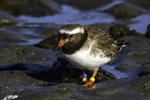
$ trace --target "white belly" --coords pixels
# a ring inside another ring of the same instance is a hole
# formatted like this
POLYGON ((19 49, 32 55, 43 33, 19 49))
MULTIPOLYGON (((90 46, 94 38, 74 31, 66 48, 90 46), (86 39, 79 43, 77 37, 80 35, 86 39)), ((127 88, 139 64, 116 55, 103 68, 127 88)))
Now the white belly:
POLYGON ((97 55, 91 53, 91 48, 87 48, 89 49, 83 49, 78 51, 73 54, 69 55, 65 55, 71 63, 78 66, 79 67, 83 69, 96 70, 100 67, 105 64, 111 60, 111 58, 105 57, 104 53, 103 53, 100 49, 98 54, 97 52, 97 55))

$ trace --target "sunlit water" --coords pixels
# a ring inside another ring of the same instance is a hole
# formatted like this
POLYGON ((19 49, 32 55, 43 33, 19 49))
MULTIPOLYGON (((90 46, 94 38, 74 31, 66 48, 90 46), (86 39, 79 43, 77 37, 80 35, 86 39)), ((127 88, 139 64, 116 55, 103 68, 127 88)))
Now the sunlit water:
MULTIPOLYGON (((110 14, 106 13, 102 13, 101 10, 104 10, 109 8, 119 3, 124 2, 121 0, 115 0, 115 1, 107 5, 97 9, 88 11, 81 12, 81 11, 72 7, 67 5, 63 5, 62 8, 62 12, 54 15, 51 15, 38 18, 37 17, 25 16, 23 15, 18 17, 19 19, 25 21, 23 22, 32 23, 48 23, 61 24, 78 23, 82 25, 86 25, 91 24, 105 22, 110 23, 115 21, 114 17, 110 14)), ((142 14, 144 15, 137 16, 137 17, 132 19, 133 21, 137 21, 139 22, 130 25, 128 26, 140 33, 145 33, 146 29, 148 24, 150 24, 150 14, 142 14)))
POLYGON ((69 6, 65 5, 63 6, 62 7, 62 12, 58 14, 51 16, 47 16, 39 18, 26 16, 20 16, 19 19, 22 20, 32 23, 48 23, 63 24, 76 23, 80 23, 78 24, 84 25, 96 23, 101 22, 110 22, 114 21, 114 19, 111 15, 104 13, 97 12, 95 11, 81 12, 78 10, 69 6))
POLYGON ((140 21, 134 24, 129 25, 129 27, 133 28, 134 29, 138 32, 144 34, 146 32, 147 26, 148 25, 150 24, 150 14, 145 14, 141 15, 137 17, 132 19, 132 20, 136 21, 140 21))

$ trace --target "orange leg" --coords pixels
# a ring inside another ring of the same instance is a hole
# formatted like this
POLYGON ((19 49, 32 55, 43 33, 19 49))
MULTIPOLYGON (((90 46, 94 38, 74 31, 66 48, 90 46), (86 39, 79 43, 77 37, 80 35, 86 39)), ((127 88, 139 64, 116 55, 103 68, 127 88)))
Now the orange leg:
POLYGON ((95 78, 97 74, 98 70, 94 70, 92 76, 86 84, 82 85, 83 86, 92 86, 94 84, 95 78))

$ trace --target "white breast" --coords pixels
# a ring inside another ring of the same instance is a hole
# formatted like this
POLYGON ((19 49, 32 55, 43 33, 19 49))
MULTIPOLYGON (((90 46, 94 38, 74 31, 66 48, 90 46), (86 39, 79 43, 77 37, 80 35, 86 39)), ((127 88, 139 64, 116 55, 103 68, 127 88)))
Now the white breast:
POLYGON ((93 47, 91 47, 87 48, 81 49, 73 54, 69 55, 65 55, 72 64, 76 65, 83 69, 97 70, 97 69, 111 60, 111 58, 105 57, 104 53, 103 53, 100 49, 98 53, 97 51, 95 56, 95 54, 91 52, 91 48, 93 47))

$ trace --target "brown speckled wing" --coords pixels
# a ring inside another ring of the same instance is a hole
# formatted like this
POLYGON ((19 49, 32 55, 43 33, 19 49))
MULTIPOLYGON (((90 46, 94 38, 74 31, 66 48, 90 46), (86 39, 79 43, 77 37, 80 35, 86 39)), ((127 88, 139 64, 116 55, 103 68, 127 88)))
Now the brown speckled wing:
POLYGON ((95 42, 97 43, 93 44, 92 48, 92 52, 95 52, 99 50, 100 49, 104 52, 106 56, 111 57, 113 58, 116 54, 118 49, 117 50, 117 46, 116 42, 109 33, 106 32, 101 30, 100 28, 92 27, 85 27, 85 28, 88 33, 88 37, 90 37, 87 39, 91 39, 88 41, 92 41, 95 40, 95 42))

